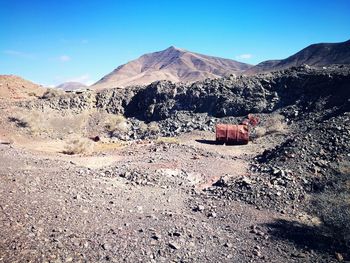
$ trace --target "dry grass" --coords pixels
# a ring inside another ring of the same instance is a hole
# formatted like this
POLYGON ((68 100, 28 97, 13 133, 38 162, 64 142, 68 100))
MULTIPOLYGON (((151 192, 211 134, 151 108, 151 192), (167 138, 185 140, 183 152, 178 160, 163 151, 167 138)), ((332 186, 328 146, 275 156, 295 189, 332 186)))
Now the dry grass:
POLYGON ((180 144, 180 140, 178 138, 172 137, 161 137, 157 139, 156 142, 157 143, 162 144, 160 143, 175 144, 180 144))
POLYGON ((97 152, 101 152, 113 150, 123 147, 123 144, 119 142, 104 143, 100 142, 99 143, 98 142, 94 148, 94 151, 97 152))
POLYGON ((262 137, 269 134, 276 134, 274 133, 281 134, 285 134, 288 130, 286 122, 284 120, 284 116, 283 116, 279 114, 273 114, 269 116, 269 117, 262 126, 259 126, 255 128, 255 134, 257 138, 262 137))
POLYGON ((151 122, 148 126, 148 131, 152 134, 158 134, 160 131, 159 125, 155 122, 151 122))
POLYGON ((86 138, 77 137, 71 139, 66 143, 65 148, 63 151, 64 154, 72 155, 77 154, 90 154, 93 152, 94 148, 94 144, 91 140, 86 138))
POLYGON ((148 129, 149 128, 147 124, 143 122, 141 122, 139 126, 139 129, 141 133, 146 133, 148 129))
POLYGON ((41 97, 43 99, 48 99, 60 96, 64 94, 65 94, 64 91, 52 88, 48 89, 47 90, 41 97))
POLYGON ((46 124, 47 124, 42 114, 38 112, 33 111, 31 112, 27 112, 17 113, 15 116, 9 117, 9 121, 15 123, 17 127, 27 129, 31 135, 35 135, 41 132, 44 132, 48 129, 46 129, 46 124))
POLYGON ((110 134, 111 136, 115 136, 117 134, 121 133, 125 133, 127 132, 129 128, 125 117, 122 115, 117 115, 108 114, 105 118, 105 126, 107 130, 110 134))

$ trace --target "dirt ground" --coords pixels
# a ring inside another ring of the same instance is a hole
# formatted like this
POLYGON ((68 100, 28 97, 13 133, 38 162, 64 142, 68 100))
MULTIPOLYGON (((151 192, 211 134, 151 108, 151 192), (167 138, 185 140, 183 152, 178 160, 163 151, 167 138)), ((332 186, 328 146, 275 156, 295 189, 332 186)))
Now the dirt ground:
POLYGON ((63 141, 45 138, 40 140, 19 134, 10 134, 3 124, 0 134, 0 179, 0 218, 1 222, 0 241, 0 262, 326 262, 335 260, 333 256, 325 255, 308 247, 300 246, 297 242, 274 235, 274 229, 284 222, 284 227, 298 219, 275 212, 258 208, 241 202, 215 198, 206 194, 205 189, 223 176, 236 177, 249 175, 248 165, 252 158, 266 149, 274 147, 280 140, 278 136, 265 138, 244 146, 222 146, 213 144, 214 134, 209 132, 195 132, 183 135, 170 141, 149 140, 110 147, 87 156, 62 154, 63 141))

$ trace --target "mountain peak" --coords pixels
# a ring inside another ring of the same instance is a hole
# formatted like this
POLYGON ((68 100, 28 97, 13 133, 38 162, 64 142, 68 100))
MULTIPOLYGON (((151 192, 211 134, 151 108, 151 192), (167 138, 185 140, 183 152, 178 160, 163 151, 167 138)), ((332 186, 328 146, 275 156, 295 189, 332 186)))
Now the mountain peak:
POLYGON ((169 47, 165 50, 173 50, 182 51, 185 49, 182 49, 172 45, 172 46, 169 47))
POLYGON ((171 46, 166 49, 161 51, 146 54, 135 60, 120 66, 93 85, 94 88, 99 89, 117 87, 125 87, 133 85, 145 85, 160 80, 168 80, 174 82, 193 82, 210 78, 218 78, 232 74, 240 73, 252 66, 250 65, 232 60, 209 56, 196 53, 173 46, 171 46))

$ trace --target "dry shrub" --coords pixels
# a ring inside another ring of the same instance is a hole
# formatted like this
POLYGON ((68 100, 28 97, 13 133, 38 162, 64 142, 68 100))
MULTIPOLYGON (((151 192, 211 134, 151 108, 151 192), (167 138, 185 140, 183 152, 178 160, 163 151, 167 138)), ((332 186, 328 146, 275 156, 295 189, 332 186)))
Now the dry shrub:
POLYGON ((29 91, 28 96, 33 97, 37 97, 38 95, 34 92, 30 92, 29 91))
POLYGON ((146 123, 142 122, 140 122, 139 127, 140 132, 142 133, 146 133, 148 129, 148 125, 146 123))
POLYGON ((175 144, 180 144, 180 140, 178 138, 172 137, 161 137, 157 139, 156 142, 157 143, 162 144, 160 143, 175 144))
POLYGON ((158 134, 160 132, 160 128, 158 124, 155 122, 151 122, 148 126, 148 131, 152 134, 158 134))
POLYGON ((284 116, 283 116, 279 114, 274 114, 266 121, 265 125, 267 134, 276 133, 285 133, 287 129, 287 125, 284 120, 284 116))
POLYGON ((129 127, 128 126, 126 119, 123 115, 110 115, 106 116, 105 126, 107 130, 110 134, 112 136, 117 135, 115 134, 125 133, 127 132, 129 127))
POLYGON ((269 117, 265 122, 263 126, 259 126, 255 128, 255 134, 257 138, 265 136, 265 135, 277 133, 281 134, 285 134, 287 131, 287 125, 285 121, 284 120, 284 116, 283 116, 279 114, 273 114, 269 116, 269 117))
POLYGON ((48 99, 60 96, 64 94, 64 91, 52 88, 48 88, 50 89, 47 89, 41 97, 43 99, 48 99))
POLYGON ((65 148, 63 151, 64 154, 72 155, 77 154, 90 154, 92 153, 94 149, 94 145, 92 141, 89 139, 85 138, 81 138, 77 137, 78 138, 73 138, 68 141, 65 146, 65 148))
POLYGON ((266 133, 266 128, 264 127, 256 127, 255 129, 255 133, 256 137, 261 138, 259 137, 263 137, 266 133))
POLYGON ((45 120, 42 115, 38 112, 33 111, 31 112, 25 112, 19 113, 15 116, 9 118, 10 121, 15 123, 17 127, 28 129, 31 134, 34 135, 41 132, 46 131, 45 124, 46 124, 45 120))

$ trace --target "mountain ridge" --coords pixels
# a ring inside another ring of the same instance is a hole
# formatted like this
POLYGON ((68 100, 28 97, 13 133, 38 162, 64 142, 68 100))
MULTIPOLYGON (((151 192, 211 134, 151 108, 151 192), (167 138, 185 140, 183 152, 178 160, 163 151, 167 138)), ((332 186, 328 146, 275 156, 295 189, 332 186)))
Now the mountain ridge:
POLYGON ((350 40, 346 40, 348 41, 333 43, 320 43, 312 44, 306 47, 294 54, 290 56, 285 59, 277 60, 270 60, 264 61, 248 69, 244 74, 253 74, 280 70, 292 67, 302 66, 300 65, 306 64, 310 66, 319 67, 327 66, 333 64, 350 64, 350 40))
POLYGON ((231 74, 240 73, 252 66, 248 64, 228 59, 205 55, 172 46, 164 50, 145 54, 136 59, 129 62, 118 67, 95 83, 92 87, 98 89, 114 87, 124 87, 132 85, 144 85, 159 80, 169 80, 173 82, 194 82, 199 80, 203 80, 207 78, 219 78, 231 74))

